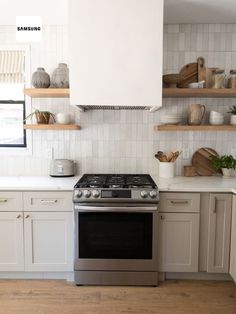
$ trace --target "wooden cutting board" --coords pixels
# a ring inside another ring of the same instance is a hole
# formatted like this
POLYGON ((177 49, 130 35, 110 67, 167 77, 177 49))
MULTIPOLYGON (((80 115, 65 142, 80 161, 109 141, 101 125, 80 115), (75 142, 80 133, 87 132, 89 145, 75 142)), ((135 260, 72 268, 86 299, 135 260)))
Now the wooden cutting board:
POLYGON ((205 60, 203 57, 199 57, 197 60, 198 66, 198 82, 203 81, 203 79, 206 83, 206 75, 205 60))
POLYGON ((216 172, 212 165, 212 159, 211 161, 212 156, 218 156, 217 152, 213 149, 204 147, 197 150, 193 155, 192 160, 192 164, 195 168, 198 175, 203 176, 210 176, 214 174, 216 172))
POLYGON ((182 77, 182 79, 180 83, 177 86, 181 88, 188 87, 189 84, 194 82, 198 82, 198 63, 194 62, 196 63, 191 63, 187 64, 181 69, 179 73, 182 77))

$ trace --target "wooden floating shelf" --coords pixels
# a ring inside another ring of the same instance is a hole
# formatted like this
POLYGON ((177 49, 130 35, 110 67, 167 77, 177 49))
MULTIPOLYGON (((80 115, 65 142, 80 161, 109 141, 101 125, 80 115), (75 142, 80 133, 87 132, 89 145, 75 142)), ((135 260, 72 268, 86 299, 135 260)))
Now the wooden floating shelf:
POLYGON ((79 130, 82 128, 78 125, 68 124, 25 124, 24 127, 24 129, 41 130, 79 130))
POLYGON ((164 98, 171 97, 196 97, 217 98, 236 98, 236 89, 230 89, 224 88, 220 89, 208 88, 164 88, 163 91, 163 96, 164 98))
POLYGON ((183 125, 157 125, 153 127, 155 131, 236 131, 236 125, 201 125, 197 126, 183 125))
POLYGON ((26 88, 28 89, 24 89, 24 94, 33 98, 68 98, 69 96, 69 88, 26 88))

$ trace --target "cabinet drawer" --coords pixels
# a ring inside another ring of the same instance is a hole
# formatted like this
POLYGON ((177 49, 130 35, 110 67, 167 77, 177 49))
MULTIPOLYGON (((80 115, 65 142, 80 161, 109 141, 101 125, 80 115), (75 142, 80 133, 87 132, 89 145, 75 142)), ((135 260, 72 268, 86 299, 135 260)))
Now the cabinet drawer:
POLYGON ((161 212, 200 212, 200 193, 160 193, 160 197, 159 210, 161 212))
POLYGON ((24 211, 72 211, 73 209, 72 196, 72 192, 45 192, 41 191, 43 192, 25 192, 24 195, 24 211))
POLYGON ((20 192, 0 192, 0 211, 22 211, 23 209, 22 197, 22 193, 20 192))

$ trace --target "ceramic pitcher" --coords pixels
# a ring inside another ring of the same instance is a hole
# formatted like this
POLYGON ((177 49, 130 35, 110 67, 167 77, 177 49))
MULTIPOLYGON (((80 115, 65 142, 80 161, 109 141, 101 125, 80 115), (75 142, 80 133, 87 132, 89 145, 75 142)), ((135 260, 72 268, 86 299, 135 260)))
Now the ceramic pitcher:
POLYGON ((200 125, 202 120, 205 113, 205 105, 197 104, 191 104, 188 110, 188 124, 191 125, 200 125))

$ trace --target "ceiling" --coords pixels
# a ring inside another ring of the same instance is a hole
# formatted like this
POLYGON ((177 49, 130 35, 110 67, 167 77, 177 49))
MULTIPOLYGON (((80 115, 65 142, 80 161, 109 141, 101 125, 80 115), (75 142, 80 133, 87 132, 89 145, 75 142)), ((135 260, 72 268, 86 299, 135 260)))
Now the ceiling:
POLYGON ((164 23, 167 24, 192 23, 236 23, 236 0, 164 0, 164 23))

